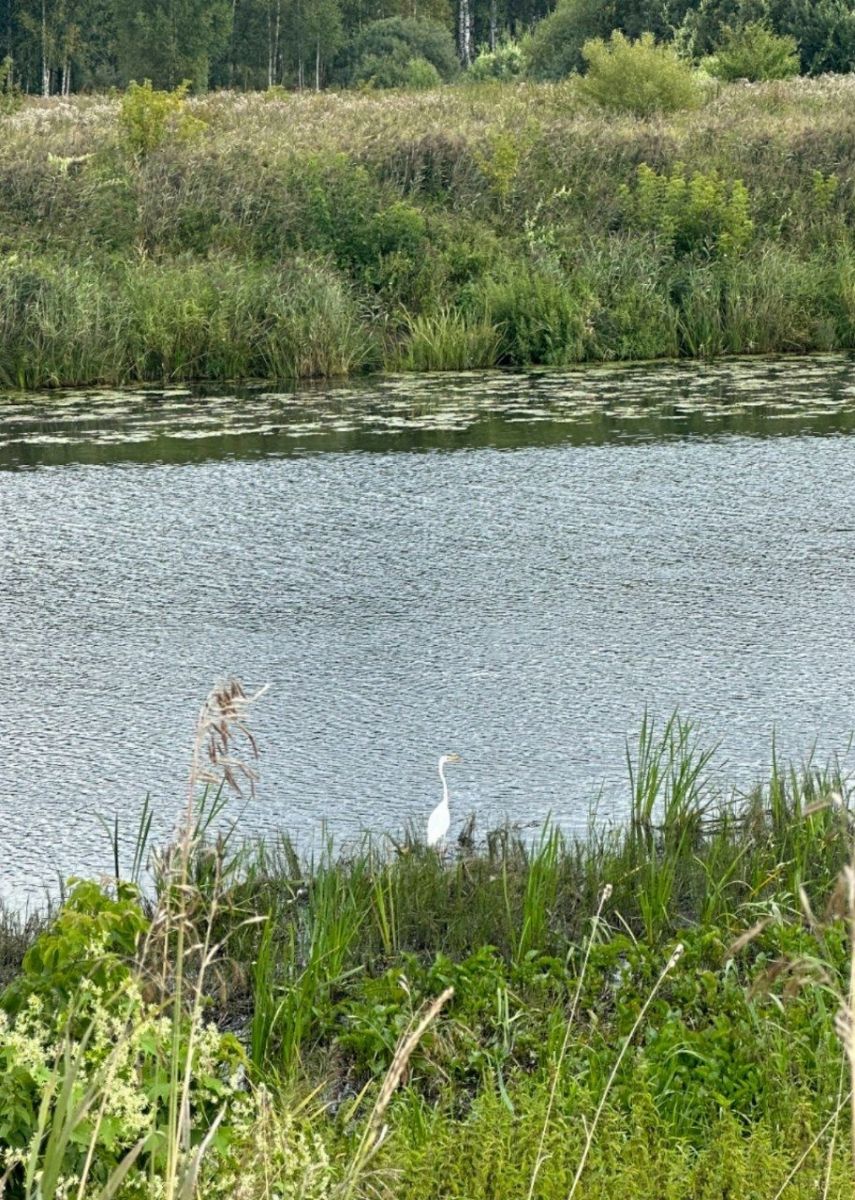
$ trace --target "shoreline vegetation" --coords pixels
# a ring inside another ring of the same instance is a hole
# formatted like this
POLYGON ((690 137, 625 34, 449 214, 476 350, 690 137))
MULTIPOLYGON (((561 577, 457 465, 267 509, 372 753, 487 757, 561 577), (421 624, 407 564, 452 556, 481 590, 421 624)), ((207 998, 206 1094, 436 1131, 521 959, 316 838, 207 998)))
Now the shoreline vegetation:
POLYGON ((0 923, 0 1169, 10 1198, 262 1198, 406 1197, 410 1200, 606 1200, 622 1193, 643 1200, 788 1200, 851 1197, 852 979, 855 885, 846 783, 837 770, 785 770, 775 761, 766 783, 740 799, 720 793, 714 759, 686 721, 645 722, 628 750, 630 813, 625 823, 595 826, 577 839, 548 826, 531 842, 509 827, 480 838, 468 825, 443 856, 425 848, 421 834, 369 841, 340 856, 330 847, 312 863, 302 862, 284 835, 260 847, 222 833, 225 794, 234 782, 250 783, 254 753, 247 696, 234 684, 213 692, 199 718, 186 811, 174 846, 152 851, 144 812, 131 868, 119 880, 75 883, 51 918, 24 929, 8 912, 0 923), (147 861, 153 882, 144 892, 139 885, 147 861))
POLYGON ((585 76, 554 84, 469 82, 434 90, 184 95, 134 86, 122 96, 30 98, 0 117, 0 386, 12 389, 153 381, 326 378, 372 371, 428 371, 741 354, 845 350, 855 347, 855 76, 828 76, 754 84, 716 84, 699 107, 647 118, 602 110, 584 93, 585 76))

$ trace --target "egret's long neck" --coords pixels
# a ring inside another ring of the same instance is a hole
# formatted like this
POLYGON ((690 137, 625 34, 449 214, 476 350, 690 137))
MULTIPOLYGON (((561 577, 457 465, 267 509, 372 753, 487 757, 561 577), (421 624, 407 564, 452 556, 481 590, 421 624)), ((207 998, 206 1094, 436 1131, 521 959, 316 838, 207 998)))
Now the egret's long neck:
POLYGON ((438 769, 443 789, 442 803, 447 805, 449 801, 448 787, 444 772, 444 763, 440 762, 438 769))

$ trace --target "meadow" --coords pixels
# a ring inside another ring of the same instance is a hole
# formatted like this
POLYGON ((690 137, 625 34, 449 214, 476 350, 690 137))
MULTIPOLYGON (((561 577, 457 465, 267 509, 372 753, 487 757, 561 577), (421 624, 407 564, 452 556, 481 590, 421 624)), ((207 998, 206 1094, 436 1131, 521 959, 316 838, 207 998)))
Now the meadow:
POLYGON ((464 1200, 614 1196, 773 1200, 851 1196, 852 983, 855 882, 851 867, 852 822, 844 781, 834 769, 786 770, 774 760, 767 781, 742 797, 721 789, 713 756, 685 721, 645 722, 628 747, 628 817, 573 838, 550 826, 534 836, 506 827, 480 837, 468 823, 442 854, 426 848, 418 830, 301 860, 285 834, 250 846, 228 824, 227 792, 253 770, 245 696, 233 688, 213 693, 200 718, 184 818, 173 846, 150 848, 146 812, 124 870, 115 826, 116 878, 73 882, 60 908, 28 923, 6 912, 0 935, 0 1135, 5 1194, 11 1197, 398 1197, 464 1200))
POLYGON ((842 349, 855 347, 855 116, 855 82, 847 75, 759 84, 709 84, 702 106, 664 116, 641 117, 601 110, 583 93, 577 77, 558 84, 471 82, 430 91, 213 94, 189 100, 136 87, 123 96, 32 99, 0 116, 0 385, 17 388, 154 380, 327 377, 380 369, 427 371, 629 359, 842 349))

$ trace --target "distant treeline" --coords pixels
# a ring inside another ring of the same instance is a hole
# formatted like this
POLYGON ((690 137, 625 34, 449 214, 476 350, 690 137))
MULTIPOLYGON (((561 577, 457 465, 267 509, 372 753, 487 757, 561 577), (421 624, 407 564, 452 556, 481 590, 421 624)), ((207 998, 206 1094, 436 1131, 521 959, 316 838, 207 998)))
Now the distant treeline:
POLYGON ((196 89, 343 86, 382 78, 397 57, 429 63, 446 79, 445 56, 450 52, 453 70, 468 68, 481 49, 526 36, 546 17, 559 21, 553 32, 575 44, 585 37, 603 37, 618 28, 633 38, 648 30, 661 40, 676 39, 689 54, 709 54, 725 28, 758 21, 797 40, 804 72, 849 71, 855 63, 855 9, 849 0, 557 0, 507 0, 0 0, 0 57, 12 59, 14 83, 26 93, 46 95, 126 86, 132 80, 151 79, 155 86, 171 88, 187 78, 196 89), (409 34, 402 38, 375 23, 396 20, 409 26, 409 34))

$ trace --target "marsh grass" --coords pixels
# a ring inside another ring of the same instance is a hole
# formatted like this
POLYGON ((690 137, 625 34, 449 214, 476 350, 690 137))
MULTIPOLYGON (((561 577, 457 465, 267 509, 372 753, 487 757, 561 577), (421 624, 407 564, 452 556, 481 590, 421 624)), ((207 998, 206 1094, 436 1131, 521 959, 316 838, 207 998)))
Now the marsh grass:
MULTIPOLYGON (((406 1195, 411 1198, 608 1197, 617 1186, 644 1200, 672 1196, 798 1198, 841 1197, 851 1195, 851 1151, 833 1131, 847 1100, 839 1063, 853 1072, 855 880, 845 782, 837 769, 784 769, 773 752, 768 781, 743 797, 721 791, 714 753, 679 715, 660 723, 647 714, 627 752, 629 817, 573 837, 550 824, 534 839, 506 826, 479 839, 468 825, 449 859, 425 848, 418 831, 393 839, 369 838, 343 855, 328 841, 318 857, 304 862, 284 836, 263 845, 241 842, 222 804, 229 789, 253 787, 255 767, 247 696, 235 686, 215 691, 199 715, 186 805, 173 846, 153 852, 148 931, 135 952, 136 971, 172 1030, 161 1082, 166 1111, 156 1153, 135 1139, 109 1178, 83 1185, 98 1161, 92 1133, 79 1196, 122 1196, 123 1179, 147 1161, 151 1192, 185 1200, 214 1188, 204 1164, 231 1119, 227 1094, 203 1119, 193 1105, 194 1042, 204 1013, 239 1031, 258 1112, 245 1154, 241 1195, 336 1197, 406 1195), (313 1131, 310 1140, 292 1124, 301 1111, 313 1131)), ((26 1200, 54 1200, 68 1142, 105 1110, 112 1059, 76 1090, 89 1033, 68 1038, 43 1094, 43 1107, 25 1166, 26 1200)), ((6 920, 13 967, 31 927, 6 920)), ((150 829, 144 812, 130 875, 137 875, 150 829)))
POLYGON ((118 102, 101 97, 29 101, 5 119, 0 158, 0 218, 7 252, 0 271, 0 383, 8 387, 192 378, 331 377, 387 364, 394 369, 435 370, 618 359, 840 349, 855 343, 853 204, 853 78, 831 78, 729 87, 701 110, 647 118, 597 113, 585 104, 576 85, 492 84, 425 92, 275 97, 216 95, 185 102, 199 136, 169 136, 140 158, 122 150, 118 102), (730 256, 703 238, 690 254, 625 203, 644 165, 662 179, 702 177, 747 197, 744 230, 749 243, 730 256))
POLYGON ((423 372, 440 371, 461 371, 488 368, 496 365, 500 353, 501 331, 488 320, 469 319, 461 312, 444 308, 434 314, 405 315, 405 339, 396 349, 392 358, 386 364, 389 369, 423 372))

